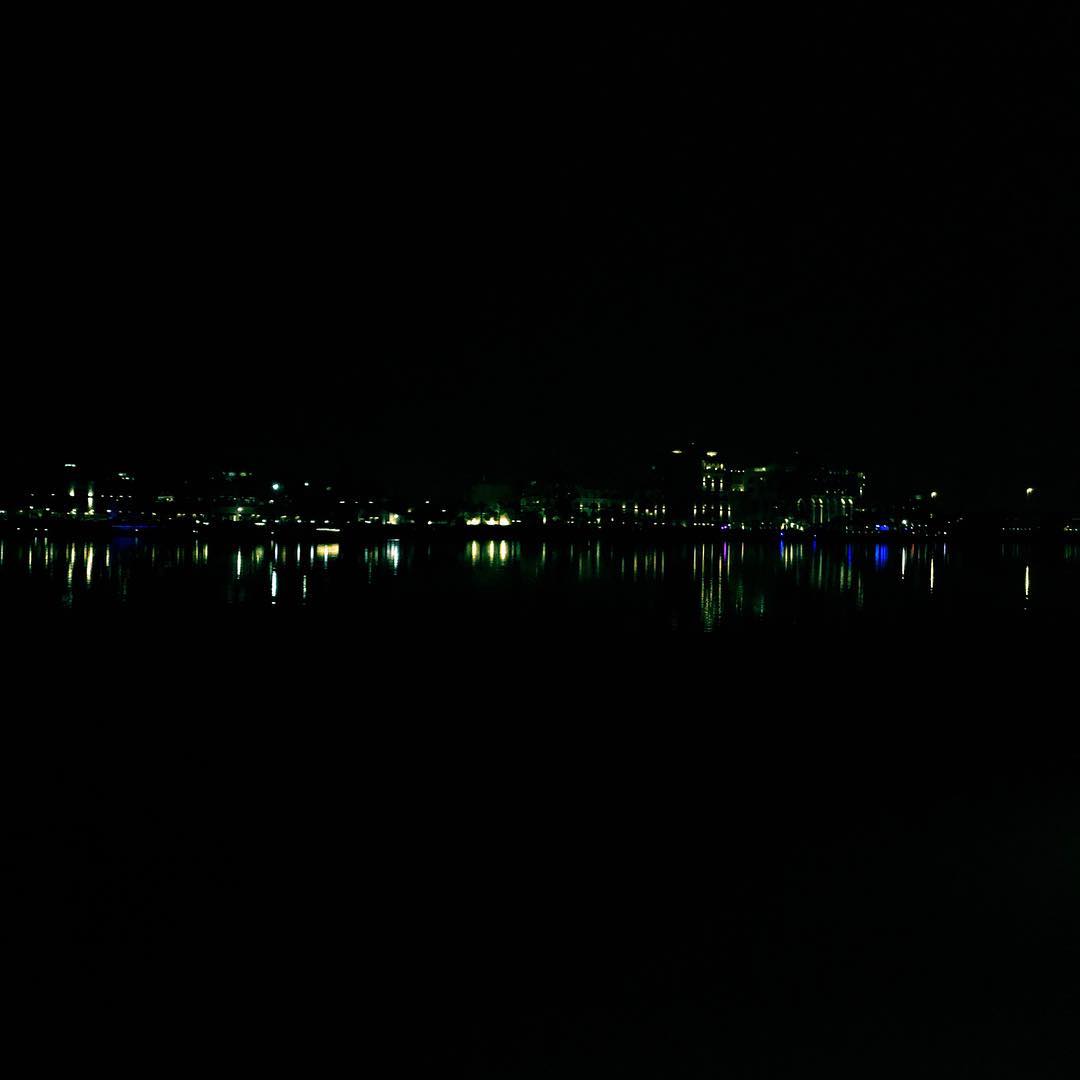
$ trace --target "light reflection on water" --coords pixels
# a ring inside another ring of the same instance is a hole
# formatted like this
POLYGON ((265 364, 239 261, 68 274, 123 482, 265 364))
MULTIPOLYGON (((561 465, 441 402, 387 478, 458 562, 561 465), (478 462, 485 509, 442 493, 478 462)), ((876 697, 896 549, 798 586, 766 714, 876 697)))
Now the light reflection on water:
POLYGON ((475 590, 505 598, 505 615, 531 595, 564 599, 572 592, 582 602, 621 611, 628 605, 671 622, 711 629, 734 618, 827 620, 852 613, 931 612, 972 608, 1024 613, 1048 609, 1080 612, 1080 545, 1036 549, 1014 543, 978 554, 934 544, 869 542, 839 546, 788 537, 775 542, 636 543, 616 540, 492 539, 417 541, 393 538, 373 542, 241 543, 219 540, 158 542, 130 537, 93 541, 57 541, 46 535, 8 536, 0 540, 0 602, 67 607, 125 602, 292 606, 330 604, 363 607, 367 594, 407 586, 411 595, 443 595, 447 603, 469 604, 475 590))

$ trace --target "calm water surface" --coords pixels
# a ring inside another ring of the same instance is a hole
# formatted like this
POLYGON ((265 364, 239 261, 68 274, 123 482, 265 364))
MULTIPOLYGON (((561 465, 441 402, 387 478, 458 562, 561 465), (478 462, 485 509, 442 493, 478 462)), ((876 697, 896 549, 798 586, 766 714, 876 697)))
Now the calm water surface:
POLYGON ((598 625, 614 628, 664 627, 708 630, 739 621, 832 623, 870 618, 938 619, 942 617, 1068 618, 1080 613, 1080 544, 1042 548, 1008 544, 963 549, 946 544, 725 541, 645 543, 628 540, 452 539, 380 539, 376 541, 233 542, 222 538, 183 541, 135 538, 75 542, 38 535, 0 537, 0 602, 9 613, 114 610, 132 607, 333 610, 359 619, 389 619, 409 624, 467 619, 598 625))

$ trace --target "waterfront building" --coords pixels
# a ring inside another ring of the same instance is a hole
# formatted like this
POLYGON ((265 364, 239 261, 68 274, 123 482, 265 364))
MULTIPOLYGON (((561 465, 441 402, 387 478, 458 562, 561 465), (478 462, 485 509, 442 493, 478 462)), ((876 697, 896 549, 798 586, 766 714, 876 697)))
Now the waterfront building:
POLYGON ((810 528, 837 527, 851 522, 865 493, 866 473, 848 468, 791 462, 752 464, 728 462, 720 451, 687 449, 674 450, 664 471, 669 523, 684 526, 763 528, 810 528))

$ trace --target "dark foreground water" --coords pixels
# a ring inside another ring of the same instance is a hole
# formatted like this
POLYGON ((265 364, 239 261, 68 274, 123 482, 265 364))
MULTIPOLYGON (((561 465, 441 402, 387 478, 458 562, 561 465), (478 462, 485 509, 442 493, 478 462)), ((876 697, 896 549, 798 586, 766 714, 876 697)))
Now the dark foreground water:
POLYGON ((0 608, 3 612, 2 941, 6 978, 45 1029, 34 1042, 39 1061, 61 1043, 123 1075, 150 1075, 181 1061, 318 1073, 394 1060, 410 1075, 486 1078, 1075 1077, 1080 958, 1080 792, 1076 728, 1080 562, 1075 548, 573 542, 504 540, 376 543, 58 543, 9 535, 0 540, 0 608), (621 629, 731 630, 731 634, 626 636, 621 629))
POLYGON ((335 613, 358 625, 386 623, 418 629, 461 621, 491 621, 516 627, 711 630, 739 622, 832 624, 870 619, 932 623, 944 619, 1067 620, 1080 613, 1080 545, 991 545, 958 547, 950 544, 767 542, 636 543, 628 540, 451 539, 342 542, 333 536, 295 542, 236 543, 223 539, 177 541, 133 538, 81 542, 10 534, 0 540, 0 604, 9 612, 149 610, 177 612, 234 608, 335 613))

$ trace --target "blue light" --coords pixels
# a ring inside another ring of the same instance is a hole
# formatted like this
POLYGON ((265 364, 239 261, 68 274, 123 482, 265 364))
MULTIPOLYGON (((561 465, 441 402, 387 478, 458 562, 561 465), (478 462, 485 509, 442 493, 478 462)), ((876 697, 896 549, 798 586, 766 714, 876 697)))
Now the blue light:
POLYGON ((876 527, 878 531, 889 531, 889 526, 884 524, 878 524, 876 527))

